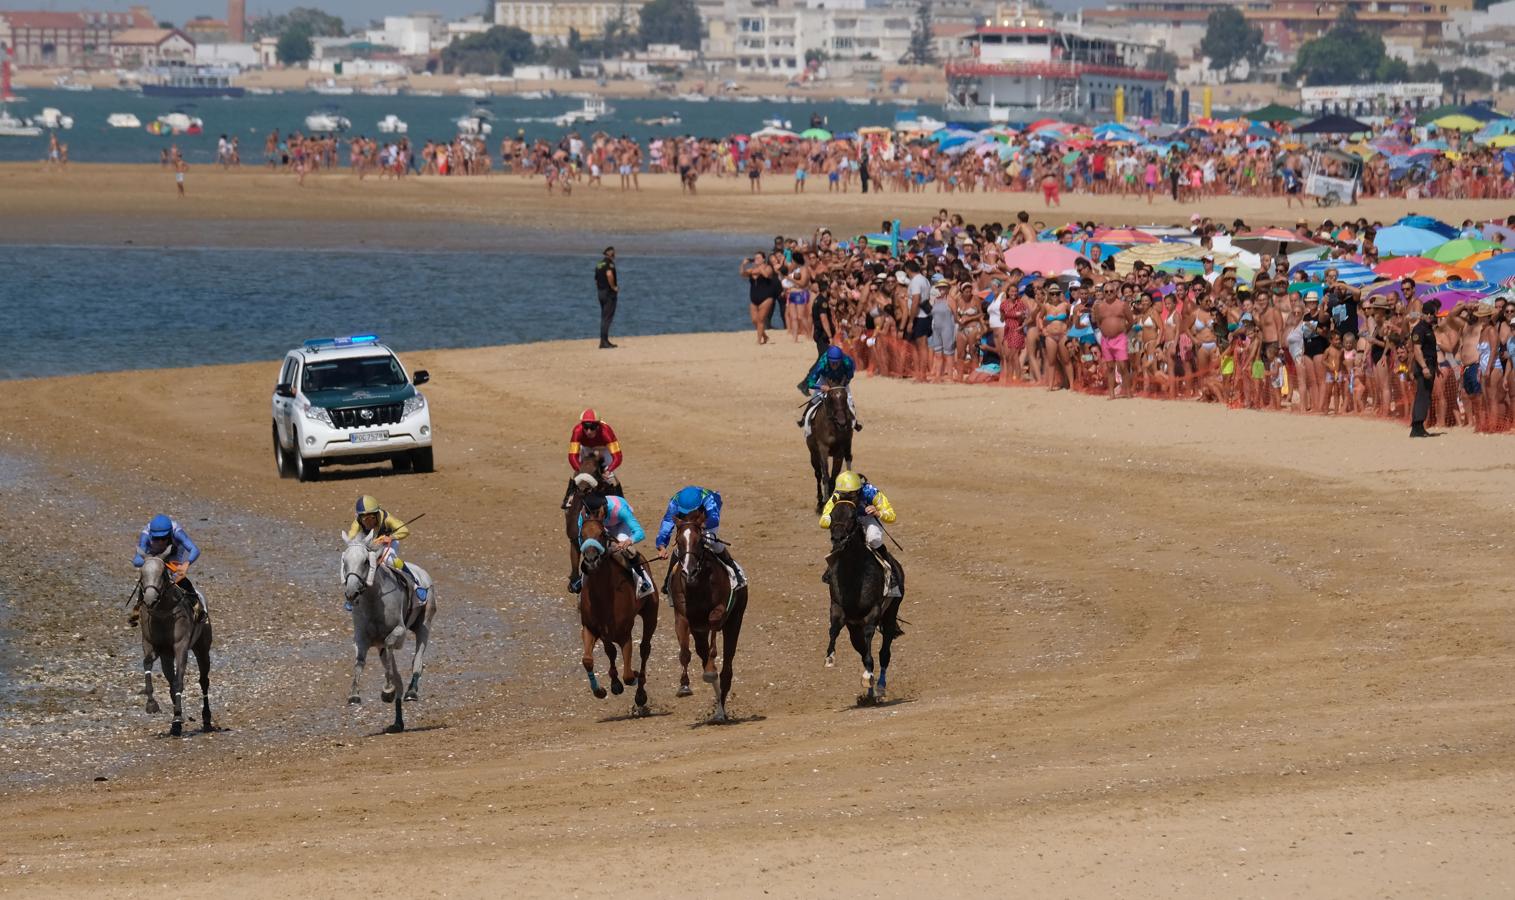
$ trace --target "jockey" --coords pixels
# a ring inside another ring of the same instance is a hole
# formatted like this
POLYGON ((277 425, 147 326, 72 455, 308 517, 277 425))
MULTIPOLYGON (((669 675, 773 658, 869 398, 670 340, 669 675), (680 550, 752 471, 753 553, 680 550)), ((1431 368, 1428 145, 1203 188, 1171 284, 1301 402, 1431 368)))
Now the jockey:
POLYGON ((670 499, 655 542, 660 560, 670 557, 669 544, 676 526, 676 518, 689 515, 697 509, 703 509, 705 514, 704 537, 708 545, 717 558, 734 576, 733 590, 746 586, 745 574, 738 564, 731 558, 728 546, 719 540, 718 533, 723 499, 718 492, 695 486, 686 486, 670 499))
MULTIPOLYGON (((147 526, 140 533, 133 561, 133 566, 139 568, 144 564, 146 556, 164 554, 165 562, 184 567, 180 571, 177 581, 180 588, 197 598, 202 619, 208 620, 209 614, 205 598, 192 584, 187 576, 188 567, 199 559, 201 551, 180 525, 167 515, 160 514, 153 517, 147 526)), ((135 624, 139 616, 135 605, 129 620, 131 624, 135 624)))
MULTIPOLYGON (((605 491, 617 495, 621 493, 614 471, 619 468, 623 459, 621 447, 613 429, 609 424, 601 421, 593 409, 585 409, 581 415, 581 420, 572 431, 568 448, 568 461, 571 468, 577 473, 586 459, 595 458, 599 460, 599 480, 604 483, 605 491)), ((569 485, 562 505, 564 509, 570 508, 573 485, 569 485)))
MULTIPOLYGON (((884 543, 883 524, 893 524, 896 520, 896 513, 885 494, 859 473, 848 470, 841 473, 836 480, 835 491, 824 506, 820 521, 820 528, 830 528, 832 509, 837 502, 845 500, 860 506, 858 521, 863 528, 866 545, 884 562, 888 578, 886 582, 886 596, 902 597, 903 572, 898 560, 892 557, 884 543)), ((829 569, 821 580, 830 584, 829 569)))
POLYGON ((800 392, 809 394, 809 400, 797 424, 805 428, 808 437, 809 423, 815 411, 819 406, 826 390, 831 387, 845 387, 847 391, 847 402, 854 419, 854 431, 861 431, 863 426, 857 415, 850 386, 856 371, 856 365, 852 358, 839 347, 831 346, 815 363, 799 386, 800 392))
MULTIPOLYGON (((633 564, 631 568, 636 577, 638 598, 649 596, 655 592, 651 575, 640 555, 630 549, 645 538, 645 531, 636 518, 632 507, 624 498, 613 496, 607 497, 591 493, 584 496, 584 510, 579 514, 578 525, 581 530, 587 514, 602 513, 606 532, 613 542, 607 550, 626 551, 633 564)), ((582 589, 582 574, 577 572, 570 586, 570 592, 577 593, 582 589)))
MULTIPOLYGON (((346 533, 349 541, 373 532, 380 542, 388 547, 386 561, 396 570, 402 573, 414 584, 417 602, 423 606, 428 600, 428 586, 422 583, 399 556, 399 542, 411 536, 408 527, 402 522, 385 511, 373 496, 365 495, 359 498, 355 506, 355 519, 349 526, 346 533)), ((352 609, 349 601, 346 608, 352 609)))

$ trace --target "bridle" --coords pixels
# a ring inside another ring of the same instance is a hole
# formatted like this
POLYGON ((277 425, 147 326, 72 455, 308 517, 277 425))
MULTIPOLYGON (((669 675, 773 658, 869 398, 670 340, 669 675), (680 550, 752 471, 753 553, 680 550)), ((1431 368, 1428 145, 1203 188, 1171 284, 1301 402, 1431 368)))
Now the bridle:
POLYGON ((843 549, 861 529, 857 512, 858 506, 855 500, 840 498, 833 503, 833 515, 839 507, 846 506, 851 508, 852 512, 846 529, 841 536, 832 535, 833 552, 843 549))
POLYGON ((846 430, 847 425, 846 418, 846 388, 842 386, 834 386, 827 389, 825 400, 828 415, 831 419, 834 426, 839 430, 846 430), (833 402, 833 396, 838 396, 841 400, 840 404, 833 402))
POLYGON ((679 565, 686 582, 692 582, 705 572, 703 559, 697 557, 704 548, 703 529, 686 520, 679 520, 678 538, 681 554, 679 565))
POLYGON ((585 514, 583 522, 579 526, 580 571, 586 574, 595 570, 608 553, 608 533, 602 517, 585 514), (585 525, 596 524, 599 532, 597 536, 585 537, 585 525))

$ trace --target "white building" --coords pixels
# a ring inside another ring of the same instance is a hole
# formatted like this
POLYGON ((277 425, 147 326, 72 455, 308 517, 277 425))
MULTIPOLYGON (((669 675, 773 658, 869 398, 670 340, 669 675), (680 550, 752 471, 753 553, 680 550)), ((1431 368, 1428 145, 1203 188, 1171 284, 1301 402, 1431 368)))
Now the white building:
POLYGON ((385 16, 383 29, 371 29, 365 33, 365 39, 372 43, 395 48, 400 54, 410 56, 427 56, 434 50, 445 46, 449 41, 447 26, 439 14, 421 13, 408 16, 385 16))
POLYGON ((195 43, 178 29, 135 28, 116 33, 110 48, 110 54, 115 65, 122 68, 153 67, 169 62, 190 63, 195 57, 195 43))
POLYGON ((807 53, 835 62, 877 61, 882 64, 894 64, 907 54, 914 25, 914 3, 870 3, 860 0, 726 0, 718 16, 710 18, 707 56, 717 60, 729 60, 738 71, 796 74, 805 68, 807 53))
POLYGON ((530 34, 536 44, 568 44, 571 31, 576 31, 582 39, 597 39, 603 36, 607 24, 619 19, 624 21, 628 30, 636 32, 640 24, 640 10, 647 0, 502 0, 495 4, 495 25, 520 28, 530 34))
POLYGON ((260 67, 263 63, 256 44, 250 43, 212 43, 208 44, 198 44, 195 48, 194 63, 202 65, 227 66, 236 66, 244 69, 260 67))

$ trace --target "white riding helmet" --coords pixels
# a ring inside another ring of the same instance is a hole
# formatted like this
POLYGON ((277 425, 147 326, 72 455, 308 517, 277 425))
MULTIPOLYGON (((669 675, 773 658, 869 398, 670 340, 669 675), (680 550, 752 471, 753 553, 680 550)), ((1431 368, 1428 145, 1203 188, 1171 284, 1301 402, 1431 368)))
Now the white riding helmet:
POLYGON ((594 475, 587 473, 580 473, 573 478, 573 482, 576 487, 583 491, 593 491, 600 485, 594 475))

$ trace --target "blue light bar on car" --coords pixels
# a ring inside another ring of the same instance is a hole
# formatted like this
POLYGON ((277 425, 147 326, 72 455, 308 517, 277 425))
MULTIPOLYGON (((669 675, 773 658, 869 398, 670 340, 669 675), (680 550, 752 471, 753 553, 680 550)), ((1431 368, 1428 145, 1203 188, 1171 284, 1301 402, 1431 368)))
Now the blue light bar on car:
POLYGON ((304 342, 304 346, 308 349, 335 348, 377 343, 380 337, 369 334, 340 337, 309 339, 304 342))

